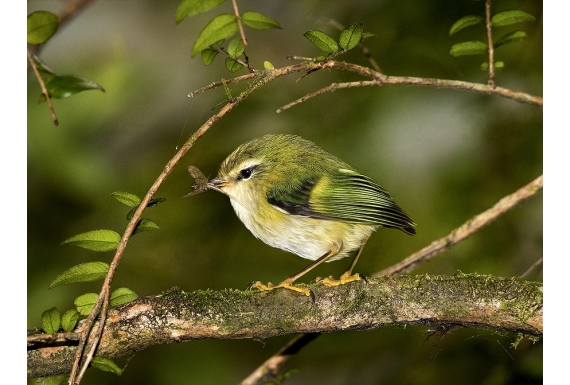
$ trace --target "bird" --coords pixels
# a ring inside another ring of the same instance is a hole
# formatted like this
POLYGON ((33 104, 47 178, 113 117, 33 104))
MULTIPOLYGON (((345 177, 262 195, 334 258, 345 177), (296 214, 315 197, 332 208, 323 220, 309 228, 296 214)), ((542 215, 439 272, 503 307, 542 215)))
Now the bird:
POLYGON ((249 141, 236 148, 222 163, 216 177, 207 181, 206 189, 212 189, 227 195, 237 216, 254 236, 270 246, 290 252, 312 261, 307 267, 276 285, 253 282, 250 287, 266 291, 282 287, 313 297, 312 291, 306 288, 293 285, 296 280, 322 263, 338 260, 353 255, 353 259, 348 270, 337 280, 329 277, 319 281, 328 286, 335 286, 362 279, 361 275, 352 273, 364 245, 373 232, 380 227, 394 228, 414 236, 416 225, 404 211, 394 201, 388 192, 373 180, 312 142, 296 135, 286 134, 268 134, 249 141))

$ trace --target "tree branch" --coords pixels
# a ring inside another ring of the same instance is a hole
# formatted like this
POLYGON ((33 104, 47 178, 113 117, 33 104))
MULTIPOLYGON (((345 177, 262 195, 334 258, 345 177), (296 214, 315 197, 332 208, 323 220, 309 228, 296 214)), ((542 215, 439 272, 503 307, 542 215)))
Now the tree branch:
MULTIPOLYGON (((238 339, 249 338, 262 339, 291 333, 316 333, 346 330, 366 330, 395 325, 446 326, 483 327, 541 338, 543 327, 542 284, 513 278, 500 278, 489 276, 458 274, 454 276, 413 276, 383 277, 332 287, 316 284, 310 285, 316 296, 314 305, 310 299, 287 290, 277 290, 269 292, 229 290, 185 293, 176 288, 161 296, 143 297, 110 311, 96 354, 114 358, 126 356, 154 345, 200 339, 238 339)), ((51 347, 37 346, 28 347, 28 377, 41 377, 69 372, 77 346, 68 345, 51 347)), ((83 322, 74 333, 84 327, 83 322)))

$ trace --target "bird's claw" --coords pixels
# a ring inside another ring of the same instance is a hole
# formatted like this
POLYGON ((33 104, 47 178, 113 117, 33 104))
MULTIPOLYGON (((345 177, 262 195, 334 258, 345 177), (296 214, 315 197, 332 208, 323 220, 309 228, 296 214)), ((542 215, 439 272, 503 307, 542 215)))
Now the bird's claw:
POLYGON ((344 272, 338 280, 333 279, 335 278, 329 277, 319 280, 319 282, 327 286, 337 286, 344 285, 344 284, 356 281, 363 280, 366 282, 368 282, 366 278, 360 274, 359 273, 351 274, 349 273, 351 272, 344 272))
POLYGON ((287 289, 304 294, 312 299, 313 303, 315 302, 315 296, 312 290, 305 288, 294 286, 286 280, 277 285, 274 285, 271 283, 264 284, 259 281, 255 281, 251 283, 247 286, 247 289, 252 289, 256 288, 262 291, 268 291, 273 290, 277 288, 283 288, 287 289))

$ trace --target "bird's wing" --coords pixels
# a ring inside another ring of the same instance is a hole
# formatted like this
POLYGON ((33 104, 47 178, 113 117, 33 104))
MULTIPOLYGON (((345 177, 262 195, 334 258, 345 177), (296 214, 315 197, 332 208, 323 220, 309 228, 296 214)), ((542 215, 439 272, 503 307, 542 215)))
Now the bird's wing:
POLYGON ((409 234, 415 234, 414 223, 402 209, 396 205, 386 190, 377 184, 370 178, 348 169, 341 169, 320 179, 310 178, 301 181, 285 190, 271 190, 266 194, 269 203, 279 209, 293 215, 299 215, 323 219, 344 221, 352 223, 380 225, 386 227, 397 228, 409 234))

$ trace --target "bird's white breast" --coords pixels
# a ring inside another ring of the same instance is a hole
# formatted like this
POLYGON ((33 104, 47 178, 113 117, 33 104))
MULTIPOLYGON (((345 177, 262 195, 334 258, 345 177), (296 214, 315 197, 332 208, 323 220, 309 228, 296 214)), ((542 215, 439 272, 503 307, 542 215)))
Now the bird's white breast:
POLYGON ((288 214, 270 205, 263 196, 260 201, 255 197, 247 197, 252 199, 245 199, 242 195, 239 200, 230 197, 231 203, 238 217, 255 236, 270 246, 294 253, 306 259, 315 260, 327 253, 336 246, 341 246, 339 253, 328 261, 336 260, 347 256, 363 244, 377 227, 372 225, 352 224, 329 220, 311 218, 304 216, 288 214), (253 205, 241 202, 256 202, 253 205))

